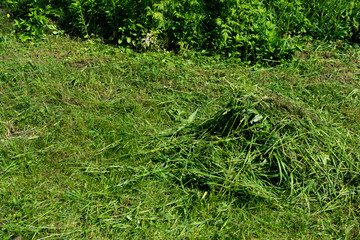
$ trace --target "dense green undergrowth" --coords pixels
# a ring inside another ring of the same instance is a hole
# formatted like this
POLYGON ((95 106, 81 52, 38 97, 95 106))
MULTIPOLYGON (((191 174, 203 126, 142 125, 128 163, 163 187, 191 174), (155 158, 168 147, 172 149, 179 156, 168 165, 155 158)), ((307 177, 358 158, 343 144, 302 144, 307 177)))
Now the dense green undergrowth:
POLYGON ((12 33, 11 23, 2 11, 0 46, 0 239, 12 239, 19 237, 26 239, 302 239, 359 239, 360 125, 360 48, 339 41, 330 43, 314 42, 307 44, 292 62, 269 68, 241 66, 236 59, 222 60, 189 51, 181 56, 167 52, 123 53, 120 48, 101 44, 93 40, 79 41, 63 36, 51 36, 35 41, 21 42, 12 33))
POLYGON ((329 0, 314 1, 306 0, 293 0, 289 1, 279 0, 264 1, 260 0, 253 1, 245 0, 181 0, 145 0, 139 1, 125 0, 103 0, 99 1, 87 0, 64 0, 60 1, 44 0, 5 0, 9 7, 20 37, 24 41, 42 36, 46 32, 60 34, 64 31, 68 33, 86 38, 99 38, 105 41, 141 51, 165 50, 182 51, 194 50, 201 51, 205 54, 219 54, 236 57, 247 63, 260 62, 270 64, 279 63, 293 58, 295 52, 301 50, 302 44, 310 39, 331 40, 341 40, 356 43, 360 42, 360 5, 359 1, 345 0, 341 1, 329 0))

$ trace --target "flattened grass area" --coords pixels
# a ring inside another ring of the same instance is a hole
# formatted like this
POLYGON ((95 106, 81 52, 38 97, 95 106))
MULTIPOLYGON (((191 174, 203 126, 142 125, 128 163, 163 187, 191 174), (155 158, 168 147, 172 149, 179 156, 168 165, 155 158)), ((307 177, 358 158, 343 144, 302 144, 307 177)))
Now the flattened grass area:
POLYGON ((360 238, 360 161, 360 48, 339 43, 311 43, 290 63, 270 68, 255 66, 244 66, 231 59, 225 60, 189 53, 178 56, 168 53, 123 53, 120 49, 91 41, 78 41, 65 37, 54 37, 21 44, 11 33, 9 22, 2 17, 0 40, 0 231, 1 239, 119 239, 354 239, 360 238))

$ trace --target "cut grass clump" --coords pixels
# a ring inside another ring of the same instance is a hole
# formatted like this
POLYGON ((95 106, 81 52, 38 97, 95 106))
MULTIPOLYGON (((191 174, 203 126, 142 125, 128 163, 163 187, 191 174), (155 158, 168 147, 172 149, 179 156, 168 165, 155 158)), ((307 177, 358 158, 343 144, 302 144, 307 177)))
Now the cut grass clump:
POLYGON ((224 191, 228 193, 259 197, 266 199, 280 201, 285 200, 301 205, 305 204, 304 200, 320 203, 327 203, 350 194, 356 194, 359 177, 359 149, 356 138, 345 134, 345 129, 340 125, 324 122, 311 108, 305 109, 288 100, 275 96, 267 96, 262 92, 256 93, 244 93, 236 94, 226 107, 211 118, 203 122, 194 123, 183 130, 182 134, 174 135, 162 143, 165 150, 158 155, 158 160, 163 161, 171 169, 170 174, 181 186, 189 186, 206 190, 224 191))

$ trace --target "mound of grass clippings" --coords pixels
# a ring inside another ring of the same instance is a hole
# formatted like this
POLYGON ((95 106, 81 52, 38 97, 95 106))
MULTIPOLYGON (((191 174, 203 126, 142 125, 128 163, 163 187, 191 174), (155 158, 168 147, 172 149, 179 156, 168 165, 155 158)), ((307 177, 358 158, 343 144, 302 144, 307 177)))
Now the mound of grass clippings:
POLYGON ((193 123, 181 134, 173 135, 163 143, 166 150, 161 152, 158 157, 158 161, 163 161, 172 171, 168 171, 180 185, 244 195, 254 196, 279 201, 285 201, 300 205, 305 205, 304 198, 311 202, 322 203, 328 203, 338 198, 343 198, 349 194, 357 194, 359 190, 360 150, 356 136, 347 136, 344 128, 340 125, 326 123, 312 108, 307 109, 303 106, 299 106, 293 101, 259 92, 255 93, 237 93, 225 108, 204 122, 193 123))

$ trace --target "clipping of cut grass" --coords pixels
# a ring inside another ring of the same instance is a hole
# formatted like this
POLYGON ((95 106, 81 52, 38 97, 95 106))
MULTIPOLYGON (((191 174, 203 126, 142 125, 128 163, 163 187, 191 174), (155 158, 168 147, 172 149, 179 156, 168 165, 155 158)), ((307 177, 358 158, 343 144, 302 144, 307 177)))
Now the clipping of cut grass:
POLYGON ((316 43, 308 46, 293 62, 271 68, 241 66, 234 60, 220 60, 215 57, 204 57, 196 53, 179 56, 168 53, 124 53, 115 47, 103 45, 90 40, 81 41, 62 36, 21 44, 8 30, 2 30, 0 36, 0 239, 12 239, 19 237, 26 239, 310 239, 355 239, 359 237, 359 153, 359 128, 360 90, 358 65, 360 57, 357 47, 338 48, 336 43, 316 43))
POLYGON ((349 136, 347 130, 341 126, 323 121, 312 109, 304 109, 292 101, 273 96, 267 96, 264 92, 252 93, 240 91, 235 94, 229 104, 211 118, 203 122, 190 125, 184 134, 173 135, 166 141, 160 141, 161 149, 166 149, 158 154, 159 161, 163 161, 167 167, 173 169, 172 175, 181 185, 234 194, 247 195, 266 199, 278 204, 285 202, 309 208, 309 212, 313 201, 323 207, 317 211, 326 211, 336 199, 358 193, 359 176, 355 173, 359 173, 359 153, 358 136, 349 136))

